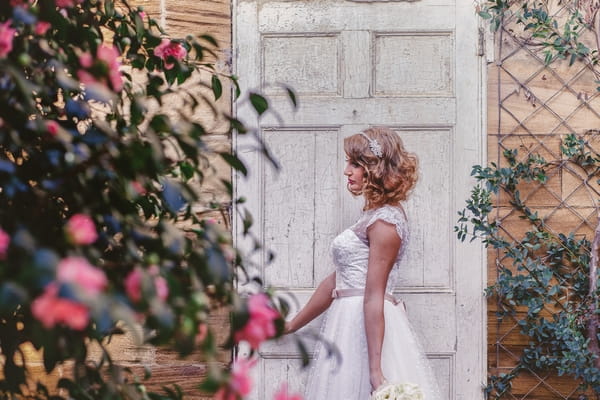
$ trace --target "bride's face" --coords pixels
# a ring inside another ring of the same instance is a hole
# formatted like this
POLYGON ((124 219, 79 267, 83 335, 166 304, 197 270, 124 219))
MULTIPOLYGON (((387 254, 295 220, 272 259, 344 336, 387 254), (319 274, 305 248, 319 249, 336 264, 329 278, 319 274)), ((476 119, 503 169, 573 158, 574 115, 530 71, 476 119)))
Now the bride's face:
POLYGON ((352 192, 360 192, 365 182, 365 171, 363 167, 357 164, 351 160, 347 159, 346 162, 346 166, 344 170, 344 174, 348 180, 347 185, 348 189, 352 192))

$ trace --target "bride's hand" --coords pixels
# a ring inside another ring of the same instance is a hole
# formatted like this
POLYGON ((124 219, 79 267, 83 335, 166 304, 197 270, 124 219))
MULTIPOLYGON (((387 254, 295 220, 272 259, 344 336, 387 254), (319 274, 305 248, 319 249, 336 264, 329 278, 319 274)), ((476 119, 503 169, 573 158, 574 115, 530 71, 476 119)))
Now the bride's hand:
POLYGON ((286 335, 294 332, 291 325, 291 321, 286 321, 284 326, 284 330, 283 334, 286 335))
POLYGON ((376 373, 372 373, 370 377, 370 381, 372 388, 373 391, 377 390, 382 384, 386 383, 386 380, 381 371, 380 371, 376 373))

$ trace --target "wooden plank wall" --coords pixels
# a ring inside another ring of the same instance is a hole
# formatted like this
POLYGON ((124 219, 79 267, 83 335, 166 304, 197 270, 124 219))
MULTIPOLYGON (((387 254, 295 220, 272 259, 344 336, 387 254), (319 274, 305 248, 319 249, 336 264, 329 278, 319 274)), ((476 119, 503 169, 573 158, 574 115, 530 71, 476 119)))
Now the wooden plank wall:
MULTIPOLYGON (((594 149, 599 150, 597 132, 600 122, 600 102, 594 76, 586 66, 579 62, 570 67, 566 61, 556 61, 545 67, 541 46, 524 46, 519 37, 527 34, 514 25, 509 25, 495 36, 495 61, 488 66, 488 161, 506 165, 501 154, 506 148, 517 149, 521 160, 531 152, 540 154, 547 160, 560 158, 560 141, 567 133, 584 134, 594 149)), ((548 171, 549 179, 546 185, 521 185, 521 197, 543 217, 550 229, 556 232, 574 232, 578 237, 585 235, 590 238, 596 223, 596 212, 593 205, 597 198, 598 185, 593 178, 589 183, 593 187, 591 193, 583 184, 584 171, 560 166, 548 171)), ((491 299, 488 303, 488 371, 490 375, 510 372, 527 343, 527 337, 520 335, 515 319, 498 323, 495 313, 497 306, 491 299)), ((557 399, 576 399, 575 389, 578 383, 569 378, 546 374, 522 373, 513 383, 512 395, 505 397, 511 399, 546 400, 557 399)), ((514 213, 505 196, 496 198, 496 213, 506 234, 518 240, 528 228, 527 224, 514 213)), ((503 262, 494 250, 488 250, 488 284, 493 284, 496 278, 497 264, 503 262)))

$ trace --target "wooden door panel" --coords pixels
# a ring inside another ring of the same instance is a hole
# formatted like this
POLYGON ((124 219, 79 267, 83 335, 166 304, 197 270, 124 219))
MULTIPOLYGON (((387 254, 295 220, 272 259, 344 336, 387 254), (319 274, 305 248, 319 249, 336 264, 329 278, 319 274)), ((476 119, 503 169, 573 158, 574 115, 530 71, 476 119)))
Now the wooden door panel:
POLYGON ((333 268, 329 256, 329 244, 337 233, 338 222, 335 217, 339 193, 339 183, 337 167, 339 138, 337 130, 286 129, 265 131, 264 138, 266 143, 279 163, 281 170, 265 167, 264 204, 264 228, 263 245, 275 252, 274 262, 265 265, 265 279, 273 286, 285 288, 313 288, 333 268))

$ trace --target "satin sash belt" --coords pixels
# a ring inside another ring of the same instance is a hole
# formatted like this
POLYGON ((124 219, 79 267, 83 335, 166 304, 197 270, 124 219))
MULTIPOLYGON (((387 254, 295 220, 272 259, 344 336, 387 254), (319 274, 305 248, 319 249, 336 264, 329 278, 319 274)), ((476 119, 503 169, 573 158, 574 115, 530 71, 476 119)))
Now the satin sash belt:
MULTIPOLYGON (((360 296, 364 296, 364 289, 358 288, 350 288, 348 289, 334 289, 332 292, 332 298, 336 299, 338 298, 345 297, 360 296)), ((395 305, 401 304, 405 310, 406 308, 403 301, 396 299, 393 295, 389 293, 385 293, 384 298, 390 302, 395 305)))

